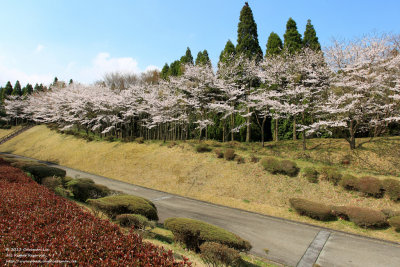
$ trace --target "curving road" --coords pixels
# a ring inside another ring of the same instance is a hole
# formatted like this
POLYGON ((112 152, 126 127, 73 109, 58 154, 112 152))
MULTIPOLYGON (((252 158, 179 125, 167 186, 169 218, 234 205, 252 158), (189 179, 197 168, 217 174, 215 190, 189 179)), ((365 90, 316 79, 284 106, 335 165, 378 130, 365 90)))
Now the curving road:
POLYGON ((64 169, 69 177, 84 177, 91 178, 97 183, 105 185, 111 189, 121 191, 125 193, 144 197, 153 201, 157 207, 161 223, 168 217, 186 217, 201 220, 221 227, 235 233, 245 239, 249 240, 253 247, 251 253, 268 259, 274 262, 287 266, 305 266, 310 267, 316 264, 325 267, 336 266, 350 267, 354 266, 373 267, 381 266, 388 267, 400 267, 400 244, 354 235, 278 218, 226 207, 175 195, 123 182, 46 162, 46 163, 64 169), (266 255, 265 249, 269 250, 266 255))

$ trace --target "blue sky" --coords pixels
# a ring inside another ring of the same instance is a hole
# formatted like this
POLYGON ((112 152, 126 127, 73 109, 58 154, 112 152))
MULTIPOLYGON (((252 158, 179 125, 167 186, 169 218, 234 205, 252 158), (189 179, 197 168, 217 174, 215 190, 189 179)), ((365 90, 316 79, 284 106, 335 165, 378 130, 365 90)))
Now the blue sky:
MULTIPOLYGON (((61 80, 67 81, 71 78, 82 83, 90 83, 100 79, 107 72, 118 71, 139 73, 147 69, 158 68, 181 57, 189 46, 194 58, 200 50, 207 49, 214 66, 218 63, 218 56, 229 38, 236 44, 239 15, 245 1, 233 0, 204 0, 200 1, 184 0, 117 0, 111 1, 95 0, 0 0, 1 19, 0 36, 0 85, 4 85, 9 79, 13 84, 18 78, 22 84, 40 82, 47 84, 56 76, 61 80)), ((303 35, 307 19, 311 19, 322 46, 328 46, 333 38, 344 39, 351 39, 374 31, 400 33, 400 1, 396 0, 379 1, 375 0, 249 0, 258 29, 259 41, 264 53, 268 35, 273 31, 283 37, 287 20, 291 16, 297 23, 299 32, 303 35)))

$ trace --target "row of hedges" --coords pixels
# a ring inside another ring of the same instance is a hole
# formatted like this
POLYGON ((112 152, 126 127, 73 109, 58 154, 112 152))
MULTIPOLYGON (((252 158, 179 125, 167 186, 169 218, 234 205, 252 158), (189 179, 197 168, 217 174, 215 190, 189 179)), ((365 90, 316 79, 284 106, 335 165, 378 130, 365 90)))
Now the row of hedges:
MULTIPOLYGON (((21 260, 17 258, 6 257, 6 248, 24 248, 31 247, 47 249, 44 258, 39 258, 44 261, 57 260, 74 262, 74 265, 91 266, 180 266, 191 265, 185 261, 179 262, 174 260, 172 251, 166 251, 152 244, 143 241, 140 236, 132 232, 125 234, 115 225, 106 220, 102 220, 83 210, 73 202, 58 196, 45 187, 34 182, 21 170, 10 166, 0 159, 0 220, 0 265, 6 265, 6 260, 21 260)), ((24 252, 25 255, 31 252, 24 252)))
POLYGON ((342 219, 350 221, 363 228, 381 228, 385 227, 389 224, 395 228, 398 232, 400 228, 399 220, 400 216, 399 212, 387 211, 378 211, 366 208, 347 206, 330 206, 300 198, 291 198, 289 201, 292 208, 301 215, 307 216, 314 219, 325 221, 336 220, 338 217, 342 219))

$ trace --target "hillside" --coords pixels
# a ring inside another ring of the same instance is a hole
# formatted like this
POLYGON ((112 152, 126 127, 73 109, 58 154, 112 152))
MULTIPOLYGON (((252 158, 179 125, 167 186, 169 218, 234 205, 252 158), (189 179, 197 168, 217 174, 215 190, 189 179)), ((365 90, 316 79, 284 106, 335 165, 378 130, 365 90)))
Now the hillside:
MULTIPOLYGON (((318 184, 309 183, 301 174, 294 178, 282 175, 272 175, 264 171, 260 163, 251 163, 248 157, 252 154, 261 157, 268 155, 273 155, 279 158, 293 158, 301 169, 309 166, 322 167, 327 163, 332 163, 344 173, 351 173, 357 176, 370 175, 380 178, 399 178, 388 174, 398 174, 398 163, 394 159, 397 152, 393 147, 399 143, 399 138, 382 139, 378 142, 368 143, 351 155, 351 164, 341 166, 339 162, 350 155, 345 142, 341 140, 330 140, 316 139, 309 142, 310 147, 315 148, 305 153, 298 151, 297 146, 301 146, 300 142, 283 142, 278 145, 270 143, 262 150, 258 144, 243 145, 238 143, 231 144, 239 155, 244 156, 246 163, 242 164, 217 158, 214 152, 206 153, 195 153, 195 141, 181 142, 173 146, 157 142, 150 142, 145 144, 97 141, 88 142, 70 135, 63 135, 49 129, 45 126, 36 126, 0 146, 0 152, 7 152, 53 162, 70 167, 143 186, 215 203, 275 216, 306 222, 341 230, 399 242, 400 235, 391 228, 378 230, 364 230, 347 221, 321 222, 297 215, 290 207, 288 199, 292 197, 300 197, 326 204, 339 205, 349 205, 372 208, 377 210, 389 208, 400 211, 400 203, 391 201, 386 197, 378 199, 361 196, 359 192, 347 191, 326 181, 322 181, 318 184)), ((207 142, 212 146, 221 146, 222 144, 215 142, 207 142)))

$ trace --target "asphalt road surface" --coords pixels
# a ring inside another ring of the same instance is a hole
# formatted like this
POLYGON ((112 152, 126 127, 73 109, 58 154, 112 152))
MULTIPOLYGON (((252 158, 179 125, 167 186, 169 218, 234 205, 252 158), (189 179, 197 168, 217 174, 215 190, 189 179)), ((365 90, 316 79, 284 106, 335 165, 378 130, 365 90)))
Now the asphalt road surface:
POLYGON ((153 201, 157 207, 161 223, 168 217, 183 217, 201 220, 221 227, 235 233, 250 242, 253 247, 251 253, 268 259, 274 262, 287 266, 305 266, 310 267, 317 264, 323 267, 337 266, 344 267, 360 266, 365 267, 400 267, 400 244, 345 233, 278 218, 226 207, 146 188, 77 170, 62 166, 54 165, 67 171, 67 176, 93 179, 97 183, 105 185, 111 189, 121 191, 125 193, 144 197, 153 201))

